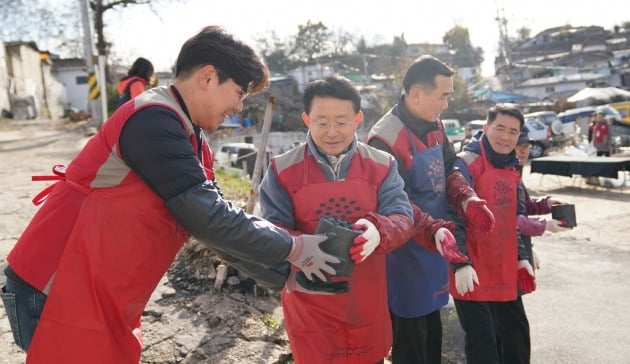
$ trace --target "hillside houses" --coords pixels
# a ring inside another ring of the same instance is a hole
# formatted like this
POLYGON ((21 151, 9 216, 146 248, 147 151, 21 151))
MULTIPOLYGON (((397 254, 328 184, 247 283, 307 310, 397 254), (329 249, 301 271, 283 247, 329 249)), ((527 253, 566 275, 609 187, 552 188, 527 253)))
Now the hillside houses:
POLYGON ((564 26, 544 30, 533 37, 515 44, 508 50, 509 62, 503 57, 496 57, 495 62, 496 73, 506 89, 542 100, 556 100, 565 98, 585 87, 613 86, 630 89, 630 31, 617 28, 611 32, 599 26, 577 27, 564 26))

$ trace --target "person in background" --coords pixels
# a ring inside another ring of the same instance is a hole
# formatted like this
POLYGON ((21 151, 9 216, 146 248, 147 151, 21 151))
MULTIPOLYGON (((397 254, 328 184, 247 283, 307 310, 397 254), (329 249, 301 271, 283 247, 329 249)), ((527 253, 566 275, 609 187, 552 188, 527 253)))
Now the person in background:
POLYGON ((406 72, 403 82, 404 92, 397 104, 374 125, 368 135, 368 144, 393 155, 398 165, 398 172, 405 182, 405 188, 414 209, 414 228, 416 233, 410 241, 387 256, 387 271, 389 303, 393 328, 392 360, 394 364, 405 363, 440 363, 442 355, 442 327, 440 308, 448 303, 448 276, 446 259, 452 261, 443 248, 445 244, 452 244, 454 225, 446 216, 449 203, 473 226, 484 231, 492 230, 494 218, 484 201, 479 199, 460 172, 454 167, 456 156, 451 144, 448 140, 439 117, 448 106, 448 99, 453 93, 453 70, 437 58, 430 56, 422 56, 415 61, 406 72))
POLYGON ((470 144, 473 138, 473 136, 472 129, 470 125, 466 125, 464 128, 464 138, 461 142, 461 145, 460 152, 463 151, 464 147, 469 144, 470 144))
POLYGON ((187 238, 192 235, 213 250, 267 267, 287 261, 301 269, 307 281, 336 271, 328 263, 340 263, 339 259, 320 250, 319 244, 328 238, 324 235, 292 235, 265 220, 248 214, 223 198, 214 176, 212 155, 203 130, 214 132, 227 116, 241 110, 247 94, 265 91, 269 82, 268 69, 252 48, 234 38, 219 27, 207 26, 184 43, 177 58, 175 79, 172 85, 150 89, 120 107, 66 168, 58 165, 53 168, 55 183, 43 191, 35 200, 46 201, 23 232, 7 258, 6 284, 2 289, 2 295, 16 343, 27 352, 27 364, 48 363, 139 363, 142 349, 141 316, 151 294, 187 238))
POLYGON ((145 58, 139 57, 134 62, 124 78, 119 81, 117 85, 117 90, 119 95, 118 106, 119 107, 126 102, 143 93, 150 82, 154 74, 154 68, 152 63, 145 58))
POLYGON ((499 104, 488 110, 487 122, 480 140, 471 142, 458 157, 457 165, 479 196, 486 200, 496 219, 495 229, 491 232, 482 233, 466 224, 458 223, 456 236, 460 251, 469 256, 470 261, 465 263, 452 263, 449 273, 450 292, 453 297, 459 320, 465 333, 465 355, 468 364, 529 363, 530 347, 527 319, 521 299, 516 293, 519 288, 525 293, 535 290, 535 280, 532 266, 517 231, 518 188, 520 177, 516 168, 519 164, 514 151, 525 120, 522 113, 511 105, 499 104), (527 328, 526 334, 508 348, 510 331, 527 328))
POLYGON ((592 135, 593 145, 597 152, 597 156, 610 156, 611 148, 611 138, 610 127, 605 117, 604 112, 600 109, 596 109, 594 120, 595 122, 593 129, 592 135))

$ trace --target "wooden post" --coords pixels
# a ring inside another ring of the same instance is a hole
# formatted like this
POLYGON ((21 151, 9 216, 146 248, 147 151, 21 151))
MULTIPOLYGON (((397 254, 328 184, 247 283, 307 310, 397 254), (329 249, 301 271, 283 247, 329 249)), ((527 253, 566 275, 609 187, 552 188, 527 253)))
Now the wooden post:
POLYGON ((271 95, 268 99, 264 116, 260 142, 256 149, 258 150, 256 160, 251 178, 252 178, 250 193, 246 208, 246 212, 251 214, 258 199, 258 190, 260 182, 262 178, 262 170, 264 163, 264 158, 266 157, 266 153, 268 137, 271 127, 272 119, 276 106, 276 99, 271 95))

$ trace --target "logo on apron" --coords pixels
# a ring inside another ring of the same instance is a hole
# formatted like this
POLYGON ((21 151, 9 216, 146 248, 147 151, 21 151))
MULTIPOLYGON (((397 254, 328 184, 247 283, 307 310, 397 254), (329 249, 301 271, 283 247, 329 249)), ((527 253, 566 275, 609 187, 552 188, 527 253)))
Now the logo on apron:
POLYGON ((326 215, 336 217, 346 221, 346 217, 356 215, 363 209, 359 205, 358 207, 356 200, 349 200, 345 197, 341 196, 336 198, 332 197, 325 201, 319 203, 319 208, 315 210, 315 214, 319 216, 326 215))

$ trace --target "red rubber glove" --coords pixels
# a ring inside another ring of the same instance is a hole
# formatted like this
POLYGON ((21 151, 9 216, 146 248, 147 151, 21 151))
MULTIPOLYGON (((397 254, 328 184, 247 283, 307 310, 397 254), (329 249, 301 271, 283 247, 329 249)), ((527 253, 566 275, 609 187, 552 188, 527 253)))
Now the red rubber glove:
POLYGON ((495 219, 493 213, 489 209, 485 200, 475 197, 469 197, 464 203, 463 209, 464 209, 466 216, 466 221, 470 223, 475 228, 483 232, 490 232, 494 229, 495 219))
POLYGON ((457 246, 455 238, 449 230, 445 228, 440 228, 435 234, 435 241, 436 247, 438 251, 447 261, 455 263, 464 263, 468 261, 468 257, 460 252, 457 246))
POLYGON ((518 266, 518 286, 521 291, 525 294, 535 291, 536 287, 535 276, 531 265, 528 260, 524 259, 519 261, 518 266))

